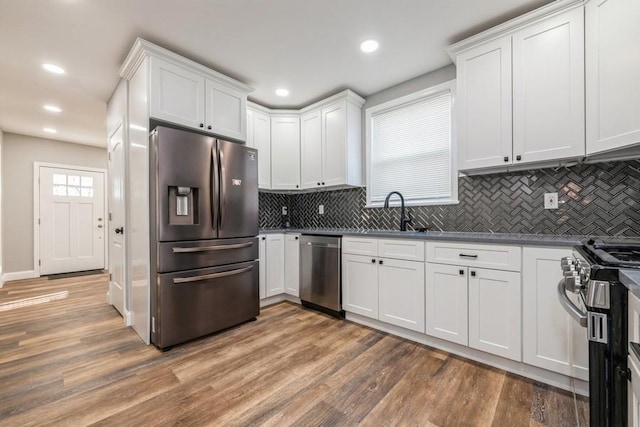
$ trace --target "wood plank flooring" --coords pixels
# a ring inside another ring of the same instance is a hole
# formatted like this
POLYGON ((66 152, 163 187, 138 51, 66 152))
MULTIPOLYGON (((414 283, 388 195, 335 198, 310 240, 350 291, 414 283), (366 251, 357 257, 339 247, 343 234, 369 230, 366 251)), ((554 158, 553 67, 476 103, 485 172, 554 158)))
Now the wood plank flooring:
POLYGON ((259 320, 162 352, 143 344, 132 330, 123 326, 121 317, 105 301, 107 279, 105 274, 55 280, 37 279, 6 283, 0 290, 0 426, 63 425, 145 426, 156 425, 269 426, 561 426, 588 425, 588 405, 584 397, 577 400, 577 416, 572 394, 374 330, 285 303, 263 309, 259 320), (59 296, 49 301, 38 297, 54 294, 59 296))

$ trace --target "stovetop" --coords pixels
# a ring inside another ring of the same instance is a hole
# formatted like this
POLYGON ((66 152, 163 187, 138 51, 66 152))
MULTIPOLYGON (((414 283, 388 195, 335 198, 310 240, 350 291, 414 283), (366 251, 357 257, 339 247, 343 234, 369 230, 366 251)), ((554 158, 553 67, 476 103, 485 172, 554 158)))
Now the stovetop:
POLYGON ((590 262, 603 267, 640 269, 640 242, 637 244, 626 244, 622 245, 619 243, 611 244, 601 240, 588 240, 583 247, 592 259, 590 262))

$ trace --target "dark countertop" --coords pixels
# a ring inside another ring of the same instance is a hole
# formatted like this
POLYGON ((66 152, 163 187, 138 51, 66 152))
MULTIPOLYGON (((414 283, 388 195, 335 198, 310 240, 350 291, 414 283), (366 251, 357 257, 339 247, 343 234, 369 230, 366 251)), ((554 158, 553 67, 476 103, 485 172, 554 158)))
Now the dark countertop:
POLYGON ((640 270, 620 270, 619 276, 621 283, 627 287, 631 293, 632 293, 638 298, 640 298, 640 270))
POLYGON ((459 241, 459 242, 503 244, 565 247, 577 245, 588 237, 584 236, 549 235, 539 234, 521 234, 466 232, 451 232, 431 231, 423 232, 407 231, 407 232, 384 230, 326 229, 290 229, 261 229, 259 234, 286 233, 293 233, 340 236, 351 236, 385 238, 395 238, 429 240, 459 241))

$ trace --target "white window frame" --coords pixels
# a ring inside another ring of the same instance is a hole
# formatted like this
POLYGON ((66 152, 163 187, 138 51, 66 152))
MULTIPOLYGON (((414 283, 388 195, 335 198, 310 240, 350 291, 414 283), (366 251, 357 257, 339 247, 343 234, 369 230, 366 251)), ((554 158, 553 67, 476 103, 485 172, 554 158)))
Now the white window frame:
MULTIPOLYGON (((370 190, 371 176, 371 149, 372 143, 371 120, 373 115, 400 107, 415 102, 419 100, 437 96, 443 92, 450 92, 452 105, 451 130, 451 197, 446 199, 405 200, 405 206, 423 206, 446 205, 458 204, 458 189, 457 144, 455 120, 455 80, 451 80, 446 82, 370 107, 365 110, 365 131, 366 153, 366 188, 367 198, 365 207, 370 208, 379 208, 384 206, 383 202, 372 202, 370 190)), ((392 197, 389 203, 392 206, 400 206, 400 201, 398 197, 392 197)))

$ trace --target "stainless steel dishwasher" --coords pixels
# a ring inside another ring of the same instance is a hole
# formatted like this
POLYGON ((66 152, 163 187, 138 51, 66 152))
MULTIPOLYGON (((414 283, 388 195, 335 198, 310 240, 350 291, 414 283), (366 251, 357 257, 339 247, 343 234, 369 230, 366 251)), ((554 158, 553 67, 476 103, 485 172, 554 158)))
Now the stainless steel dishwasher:
POLYGON ((302 235, 300 239, 300 271, 301 279, 300 298, 304 306, 319 310, 342 318, 344 314, 341 308, 341 237, 309 235, 302 235))

